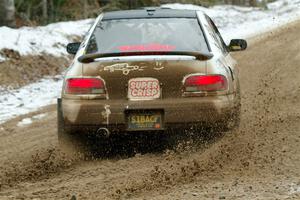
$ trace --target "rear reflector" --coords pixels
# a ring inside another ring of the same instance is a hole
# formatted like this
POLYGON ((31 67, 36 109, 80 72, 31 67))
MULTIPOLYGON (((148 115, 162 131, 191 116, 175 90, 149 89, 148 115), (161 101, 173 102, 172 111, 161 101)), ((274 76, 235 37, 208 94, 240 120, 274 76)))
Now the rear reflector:
POLYGON ((222 75, 194 75, 186 78, 184 85, 184 88, 185 92, 192 92, 211 91, 222 91, 227 89, 228 85, 226 77, 222 75))
POLYGON ((67 94, 105 94, 105 86, 104 82, 100 79, 96 78, 69 78, 71 79, 67 79, 66 84, 66 90, 65 90, 67 94))

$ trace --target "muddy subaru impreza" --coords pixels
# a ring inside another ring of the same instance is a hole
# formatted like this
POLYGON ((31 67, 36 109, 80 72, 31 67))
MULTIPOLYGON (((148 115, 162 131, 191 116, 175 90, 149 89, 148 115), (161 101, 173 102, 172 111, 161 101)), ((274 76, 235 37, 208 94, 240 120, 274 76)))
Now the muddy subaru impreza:
POLYGON ((247 45, 246 41, 239 39, 231 40, 230 44, 226 45, 213 21, 204 12, 154 8, 149 9, 109 12, 100 15, 96 20, 81 43, 72 43, 67 46, 67 51, 76 56, 65 74, 61 97, 58 101, 58 135, 61 142, 69 141, 74 138, 76 134, 84 135, 90 133, 108 136, 115 133, 124 134, 134 134, 138 131, 153 134, 157 132, 166 132, 177 127, 188 129, 192 127, 218 127, 224 130, 238 126, 240 115, 240 92, 238 72, 235 60, 231 57, 230 52, 246 49, 247 45))

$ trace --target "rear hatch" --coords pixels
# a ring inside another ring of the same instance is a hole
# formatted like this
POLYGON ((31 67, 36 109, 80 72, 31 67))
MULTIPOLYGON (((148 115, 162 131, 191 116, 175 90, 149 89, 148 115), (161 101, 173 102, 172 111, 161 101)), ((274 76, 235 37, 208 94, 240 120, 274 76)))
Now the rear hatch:
POLYGON ((182 81, 185 76, 194 73, 205 73, 205 68, 206 60, 212 56, 195 12, 176 14, 173 19, 171 16, 158 15, 161 11, 154 11, 154 16, 150 17, 146 11, 139 12, 147 17, 126 18, 112 17, 113 14, 105 15, 96 27, 87 44, 85 50, 86 54, 80 57, 79 61, 83 63, 83 76, 99 76, 104 79, 109 99, 124 99, 137 100, 167 98, 177 98, 182 97, 182 81))

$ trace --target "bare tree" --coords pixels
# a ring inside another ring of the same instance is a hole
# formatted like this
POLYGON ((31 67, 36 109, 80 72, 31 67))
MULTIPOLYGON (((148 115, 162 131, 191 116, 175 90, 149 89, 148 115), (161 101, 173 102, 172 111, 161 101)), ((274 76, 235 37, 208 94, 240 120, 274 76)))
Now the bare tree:
POLYGON ((249 4, 251 4, 249 5, 254 7, 258 5, 257 4, 256 0, 250 0, 249 4))
POLYGON ((86 0, 82 0, 83 8, 83 17, 86 18, 88 17, 88 1, 86 0))
POLYGON ((48 4, 47 0, 43 0, 42 2, 43 12, 43 19, 45 23, 48 21, 48 4))
POLYGON ((15 19, 15 11, 14 0, 0 0, 0 26, 5 26, 14 27, 16 26, 15 19))

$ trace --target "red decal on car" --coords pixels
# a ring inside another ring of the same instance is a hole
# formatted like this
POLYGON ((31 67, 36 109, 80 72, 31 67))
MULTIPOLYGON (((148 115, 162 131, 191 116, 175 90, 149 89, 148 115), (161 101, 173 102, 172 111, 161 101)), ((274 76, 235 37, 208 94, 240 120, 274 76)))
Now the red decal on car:
POLYGON ((131 45, 119 46, 118 49, 122 52, 127 52, 144 51, 172 51, 176 49, 176 47, 172 45, 157 44, 153 43, 155 44, 138 45, 131 45))

